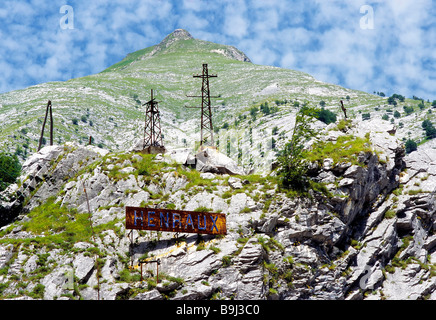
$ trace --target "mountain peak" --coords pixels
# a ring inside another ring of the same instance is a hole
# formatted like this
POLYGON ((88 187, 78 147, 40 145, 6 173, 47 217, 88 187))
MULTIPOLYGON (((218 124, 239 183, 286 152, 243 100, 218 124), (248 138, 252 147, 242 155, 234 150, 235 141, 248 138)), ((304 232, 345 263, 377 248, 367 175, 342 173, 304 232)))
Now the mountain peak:
POLYGON ((189 32, 183 29, 177 29, 168 35, 162 40, 158 46, 162 48, 164 48, 168 47, 173 43, 177 41, 194 39, 189 32))
MULTIPOLYGON (((164 51, 175 43, 179 41, 192 40, 197 40, 187 31, 183 29, 175 29, 172 33, 168 35, 157 45, 154 48, 148 56, 149 57, 156 55, 156 54, 164 51)), ((212 52, 218 53, 227 57, 233 59, 246 62, 251 62, 250 60, 243 52, 232 46, 220 45, 220 47, 215 47, 211 49, 207 44, 208 42, 210 45, 210 42, 199 40, 198 41, 202 46, 206 45, 206 50, 210 50, 212 52)))
POLYGON ((187 31, 183 29, 176 29, 165 37, 159 44, 128 54, 123 60, 104 70, 104 72, 116 70, 120 68, 125 68, 133 63, 155 57, 161 54, 178 52, 182 54, 203 52, 218 54, 234 60, 245 62, 252 62, 243 52, 232 46, 226 45, 222 45, 207 41, 196 39, 187 31))
POLYGON ((182 29, 176 29, 170 34, 165 38, 172 37, 178 40, 184 40, 193 39, 192 35, 186 30, 182 29))

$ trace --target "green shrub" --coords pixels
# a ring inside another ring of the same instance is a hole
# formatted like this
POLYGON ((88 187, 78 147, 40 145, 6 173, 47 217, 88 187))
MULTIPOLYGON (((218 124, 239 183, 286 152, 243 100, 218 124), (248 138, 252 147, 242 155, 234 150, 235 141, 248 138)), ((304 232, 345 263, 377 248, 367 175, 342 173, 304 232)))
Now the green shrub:
MULTIPOLYGON (((44 244, 48 244, 59 247, 66 250, 70 250, 72 245, 77 242, 85 241, 89 242, 92 237, 92 232, 88 213, 78 213, 76 209, 72 208, 62 207, 59 203, 55 203, 56 197, 51 197, 43 204, 35 208, 27 215, 30 219, 23 223, 23 231, 27 231, 37 235, 44 233, 45 237, 41 237, 26 239, 19 239, 14 242, 25 243, 30 242, 44 244)), ((94 227, 94 232, 97 233, 108 229, 119 230, 114 225, 118 222, 116 219, 106 224, 102 224, 94 227)), ((40 256, 38 260, 40 263, 44 263, 44 256, 40 256)), ((0 242, 9 242, 6 238, 0 242)))
POLYGON ((140 281, 140 274, 136 272, 134 273, 133 273, 128 269, 123 269, 119 274, 120 276, 119 281, 122 282, 127 282, 127 283, 140 281))
POLYGON ((223 256, 222 261, 222 267, 227 267, 231 265, 232 263, 232 257, 227 255, 225 256, 223 256))
POLYGON ((29 293, 29 296, 35 299, 43 299, 45 290, 45 286, 41 284, 37 284, 32 291, 32 292, 29 293))
POLYGON ((372 152, 369 143, 369 137, 362 138, 351 135, 347 135, 343 136, 339 136, 336 142, 331 141, 325 142, 326 141, 321 141, 313 145, 312 149, 306 152, 306 159, 312 162, 317 162, 321 165, 323 160, 327 158, 332 158, 334 163, 345 162, 350 162, 353 164, 359 164, 357 157, 361 151, 366 152, 372 152))
POLYGON ((4 153, 0 153, 0 192, 6 189, 9 184, 15 183, 21 172, 21 166, 18 157, 15 155, 11 155, 4 153))
POLYGON ((176 205, 174 203, 170 203, 168 204, 167 204, 166 208, 172 210, 176 209, 176 205))
POLYGON ((405 144, 406 152, 406 153, 410 153, 417 150, 417 143, 414 141, 410 139, 408 139, 405 144))
POLYGON ((221 196, 223 199, 227 199, 232 197, 233 193, 229 191, 225 191, 221 196))
POLYGON ((432 139, 436 137, 436 129, 430 120, 427 119, 422 122, 422 127, 425 131, 426 137, 428 139, 432 139))
POLYGON ((3 283, 0 283, 0 297, 3 293, 3 291, 9 287, 9 283, 7 282, 3 283))
POLYGON ((333 123, 335 123, 337 119, 337 115, 329 110, 324 109, 324 107, 316 114, 316 118, 321 121, 328 125, 328 124, 333 123))
POLYGON ((250 213, 251 211, 251 209, 247 207, 245 207, 239 212, 242 213, 250 213))
POLYGON ((370 113, 363 113, 362 116, 362 120, 365 121, 365 120, 369 120, 371 116, 370 117, 370 113))
POLYGON ((336 127, 336 130, 343 131, 341 132, 346 132, 350 127, 351 129, 352 122, 351 120, 345 119, 341 119, 338 123, 336 127))
POLYGON ((396 217, 396 212, 393 210, 388 210, 385 214, 385 218, 387 219, 391 219, 396 217))
POLYGON ((194 210, 194 212, 212 212, 213 210, 209 208, 202 206, 194 210))
POLYGON ((209 246, 209 249, 213 251, 215 253, 213 254, 217 254, 222 251, 221 250, 221 249, 215 246, 209 246))
POLYGON ((403 106, 403 108, 405 112, 406 116, 409 115, 414 112, 414 110, 413 106, 403 106))

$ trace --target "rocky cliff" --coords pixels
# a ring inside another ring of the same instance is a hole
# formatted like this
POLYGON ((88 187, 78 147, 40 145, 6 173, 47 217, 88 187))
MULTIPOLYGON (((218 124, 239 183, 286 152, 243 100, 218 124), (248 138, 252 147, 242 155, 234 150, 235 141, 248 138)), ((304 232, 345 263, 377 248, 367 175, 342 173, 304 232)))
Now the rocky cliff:
POLYGON ((422 149, 407 155, 389 123, 380 119, 360 123, 356 122, 341 126, 334 124, 322 128, 323 141, 313 141, 312 177, 320 187, 302 195, 279 188, 273 171, 270 175, 231 175, 212 170, 213 165, 196 167, 188 164, 189 152, 170 152, 166 155, 152 156, 134 152, 111 153, 100 148, 69 143, 45 148, 25 161, 20 182, 3 192, 0 207, 0 297, 7 299, 263 299, 436 299, 436 248, 434 194, 436 178, 435 150, 422 149), (227 236, 206 236, 125 230, 125 206, 144 206, 160 208, 221 212, 227 215, 227 236), (159 282, 156 281, 156 263, 144 263, 141 276, 140 261, 149 262, 159 260, 159 282))

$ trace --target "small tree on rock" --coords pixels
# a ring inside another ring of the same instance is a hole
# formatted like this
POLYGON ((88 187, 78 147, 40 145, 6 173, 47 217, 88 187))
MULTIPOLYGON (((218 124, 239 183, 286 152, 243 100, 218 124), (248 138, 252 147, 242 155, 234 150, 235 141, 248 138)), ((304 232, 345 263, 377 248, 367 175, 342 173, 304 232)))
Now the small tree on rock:
POLYGON ((406 153, 410 153, 417 150, 417 143, 414 141, 410 139, 408 139, 405 144, 406 152, 406 153))
POLYGON ((307 173, 309 168, 308 163, 304 156, 304 144, 311 138, 316 136, 315 132, 311 127, 311 123, 313 123, 318 111, 315 109, 305 105, 297 112, 295 124, 291 139, 279 153, 278 159, 279 165, 278 175, 282 186, 289 189, 300 190, 304 190, 309 186, 309 182, 307 173))
POLYGON ((3 191, 10 184, 15 183, 16 179, 20 174, 21 170, 21 166, 17 156, 15 155, 9 155, 4 153, 0 153, 0 191, 3 191))

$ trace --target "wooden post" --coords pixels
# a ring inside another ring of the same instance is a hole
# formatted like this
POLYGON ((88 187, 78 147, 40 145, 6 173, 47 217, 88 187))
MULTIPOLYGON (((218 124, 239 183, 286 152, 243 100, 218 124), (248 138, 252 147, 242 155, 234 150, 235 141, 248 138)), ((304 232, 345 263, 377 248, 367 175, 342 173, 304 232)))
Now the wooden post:
POLYGON ((49 110, 50 112, 50 146, 54 145, 53 144, 53 120, 52 109, 51 102, 49 99, 49 102, 48 102, 50 106, 49 110))
POLYGON ((345 118, 346 119, 347 119, 347 115, 345 106, 344 105, 342 100, 340 100, 342 110, 344 114, 345 118))
POLYGON ((51 102, 52 101, 48 100, 45 116, 41 132, 41 134, 39 142, 38 151, 41 149, 43 140, 44 131, 48 115, 49 112, 50 114, 50 144, 52 147, 53 143, 53 119, 51 102))

